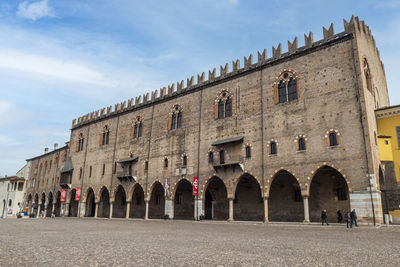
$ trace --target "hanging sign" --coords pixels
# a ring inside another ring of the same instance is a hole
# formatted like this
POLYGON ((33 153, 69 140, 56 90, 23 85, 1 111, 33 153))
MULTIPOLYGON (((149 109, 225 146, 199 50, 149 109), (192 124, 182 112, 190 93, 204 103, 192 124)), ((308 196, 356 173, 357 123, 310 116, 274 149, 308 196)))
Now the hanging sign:
POLYGON ((80 200, 81 188, 82 187, 78 187, 76 188, 75 201, 79 201, 80 200))
POLYGON ((193 196, 197 196, 198 194, 198 177, 193 177, 193 196))
POLYGON ((61 192, 61 196, 60 200, 61 202, 65 202, 65 197, 66 193, 65 189, 62 189, 61 192))

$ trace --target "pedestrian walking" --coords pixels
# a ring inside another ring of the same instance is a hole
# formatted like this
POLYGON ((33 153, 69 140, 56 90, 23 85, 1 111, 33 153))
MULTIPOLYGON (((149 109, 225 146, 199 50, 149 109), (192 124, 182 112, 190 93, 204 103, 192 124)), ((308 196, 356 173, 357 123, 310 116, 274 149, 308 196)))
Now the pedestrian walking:
POLYGON ((348 229, 351 222, 351 220, 349 212, 346 212, 345 215, 346 226, 348 229))
POLYGON ((337 213, 337 221, 338 223, 342 223, 342 218, 343 220, 342 214, 340 210, 338 210, 337 213))
POLYGON ((322 226, 323 224, 324 226, 324 222, 327 224, 325 225, 329 225, 329 224, 327 220, 327 215, 326 210, 323 210, 321 213, 322 226))
POLYGON ((55 218, 55 210, 53 209, 51 216, 51 218, 55 218))
POLYGON ((350 228, 352 228, 353 224, 357 227, 358 227, 357 220, 357 215, 355 209, 353 209, 350 214, 351 220, 350 228))

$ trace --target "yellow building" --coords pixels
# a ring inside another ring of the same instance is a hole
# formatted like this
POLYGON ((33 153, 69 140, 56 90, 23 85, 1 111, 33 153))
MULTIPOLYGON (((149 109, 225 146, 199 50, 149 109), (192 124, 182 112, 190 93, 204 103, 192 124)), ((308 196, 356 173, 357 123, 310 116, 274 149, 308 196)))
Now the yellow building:
POLYGON ((380 157, 381 161, 393 161, 396 177, 397 182, 400 182, 400 105, 377 109, 376 114, 378 129, 378 142, 380 153, 380 157))

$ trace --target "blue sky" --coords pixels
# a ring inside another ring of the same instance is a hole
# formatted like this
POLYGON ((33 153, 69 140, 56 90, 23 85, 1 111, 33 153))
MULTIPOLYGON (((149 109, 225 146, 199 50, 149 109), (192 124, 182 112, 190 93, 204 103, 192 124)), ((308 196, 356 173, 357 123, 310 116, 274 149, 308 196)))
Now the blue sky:
POLYGON ((282 43, 283 51, 287 51, 287 41, 298 37, 300 47, 304 42, 303 34, 313 30, 315 40, 322 39, 322 26, 328 27, 332 21, 335 25, 335 32, 343 31, 343 18, 349 20, 352 14, 358 16, 370 26, 385 66, 389 91, 392 105, 400 104, 400 93, 396 88, 400 81, 400 49, 400 1, 332 1, 314 0, 294 1, 194 0, 190 1, 76 0, 30 0, 26 1, 0 0, 0 176, 15 174, 25 163, 25 159, 41 154, 46 146, 52 149, 54 142, 62 146, 69 138, 72 119, 87 113, 187 78, 221 65, 250 54, 267 48, 267 55, 271 56, 272 47, 282 43))

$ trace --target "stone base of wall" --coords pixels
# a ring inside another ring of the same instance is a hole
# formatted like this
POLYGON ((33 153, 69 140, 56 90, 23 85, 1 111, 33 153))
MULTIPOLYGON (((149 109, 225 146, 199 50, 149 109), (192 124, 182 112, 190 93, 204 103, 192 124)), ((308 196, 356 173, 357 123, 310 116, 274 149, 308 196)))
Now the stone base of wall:
POLYGON ((381 196, 381 192, 376 190, 372 190, 372 203, 371 201, 371 194, 369 190, 363 191, 353 191, 350 195, 350 204, 351 210, 355 209, 358 218, 358 222, 372 224, 373 220, 372 204, 373 202, 375 216, 375 220, 376 224, 383 224, 383 217, 381 196))

